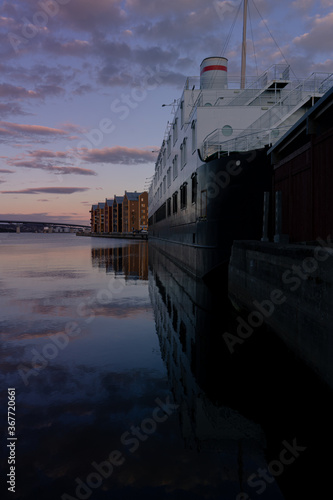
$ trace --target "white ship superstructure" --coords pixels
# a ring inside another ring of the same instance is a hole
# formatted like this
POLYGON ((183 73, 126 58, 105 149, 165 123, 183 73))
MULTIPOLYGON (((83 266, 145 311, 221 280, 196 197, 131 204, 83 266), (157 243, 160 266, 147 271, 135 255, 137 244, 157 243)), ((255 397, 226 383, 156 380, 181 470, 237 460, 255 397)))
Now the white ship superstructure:
POLYGON ((149 215, 151 216, 198 167, 210 156, 217 152, 244 152, 273 144, 331 87, 333 82, 332 75, 321 73, 314 73, 306 80, 290 80, 290 69, 289 65, 274 65, 255 80, 248 79, 246 89, 240 89, 240 79, 233 78, 228 86, 227 75, 227 59, 220 57, 205 58, 201 65, 200 85, 198 89, 199 78, 187 78, 181 98, 174 103, 174 116, 172 122, 168 125, 155 167, 155 174, 149 192, 149 215))
POLYGON ((149 191, 149 234, 151 239, 159 240, 164 251, 171 253, 195 274, 204 275, 229 256, 233 239, 257 239, 262 226, 262 216, 263 192, 270 189, 270 161, 266 154, 269 146, 273 144, 298 121, 333 84, 333 74, 315 73, 305 80, 292 79, 290 68, 287 64, 274 65, 257 78, 243 80, 227 77, 227 59, 223 57, 210 57, 203 60, 200 69, 200 78, 187 78, 181 98, 174 102, 172 122, 168 124, 163 142, 157 158, 154 175, 149 191), (166 242, 183 247, 172 248, 166 242), (204 256, 204 249, 209 250, 210 256, 204 256), (183 248, 191 245, 195 252, 183 248), (227 211, 231 216, 226 219, 227 211))

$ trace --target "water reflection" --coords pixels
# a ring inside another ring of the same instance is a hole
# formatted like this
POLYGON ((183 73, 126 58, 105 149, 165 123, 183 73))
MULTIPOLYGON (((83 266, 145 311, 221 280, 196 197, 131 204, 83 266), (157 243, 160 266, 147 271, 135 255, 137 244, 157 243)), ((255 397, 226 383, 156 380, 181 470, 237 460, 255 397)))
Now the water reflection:
POLYGON ((107 273, 113 273, 116 275, 124 275, 126 279, 133 279, 148 280, 148 244, 146 240, 145 242, 133 243, 128 244, 125 246, 92 248, 91 253, 92 261, 92 265, 101 269, 104 268, 107 273))
MULTIPOLYGON (((208 451, 224 458, 223 472, 228 471, 228 477, 221 475, 221 494, 228 495, 231 480, 235 494, 234 498, 242 492, 254 493, 246 482, 248 477, 259 469, 268 469, 265 454, 266 442, 265 435, 260 425, 227 404, 229 388, 235 373, 231 369, 231 360, 221 340, 221 334, 230 324, 230 308, 222 289, 223 283, 213 290, 200 281, 194 280, 154 248, 149 248, 149 262, 150 266, 149 291, 155 315, 156 328, 162 356, 167 368, 169 381, 175 400, 180 406, 180 427, 185 447, 200 452, 208 451)), ((261 498, 284 499, 275 481, 261 498)), ((238 365, 237 370, 242 366, 238 365)))
POLYGON ((181 405, 180 424, 183 438, 187 447, 199 450, 235 450, 228 458, 230 467, 238 478, 239 490, 247 493, 236 499, 261 498, 284 498, 288 500, 310 495, 316 499, 330 489, 330 471, 333 465, 333 460, 325 451, 333 446, 332 422, 333 418, 332 393, 274 334, 263 326, 256 329, 253 335, 231 353, 223 339, 223 334, 236 332, 241 315, 230 306, 225 293, 225 282, 214 281, 208 289, 202 282, 194 281, 155 249, 149 247, 150 274, 149 286, 162 356, 167 367, 169 380, 175 399, 181 405), (290 459, 288 464, 280 460, 285 456, 290 459), (237 456, 237 462, 231 458, 237 456))
MULTIPOLYGON (((151 490, 163 483, 163 459, 155 465, 160 443, 164 443, 177 434, 172 416, 157 429, 155 435, 135 453, 130 453, 120 441, 122 434, 152 414, 157 396, 163 402, 170 396, 163 365, 159 352, 146 281, 128 278, 133 270, 133 276, 147 276, 144 266, 138 267, 129 263, 123 263, 126 274, 105 273, 106 268, 96 268, 91 265, 92 248, 90 239, 62 236, 61 241, 50 235, 12 235, 0 249, 1 258, 0 307, 2 313, 0 328, 2 358, 0 377, 2 389, 0 396, 1 421, 6 422, 6 387, 15 387, 17 396, 17 415, 16 430, 18 438, 16 474, 16 493, 11 493, 10 498, 24 500, 37 499, 60 500, 65 493, 76 499, 76 478, 87 479, 93 460, 99 463, 107 458, 113 449, 121 449, 126 455, 126 464, 93 492, 93 498, 148 498, 151 490), (156 471, 154 483, 149 481, 150 471, 161 466, 161 471, 156 471)), ((109 244, 112 255, 116 247, 122 247, 122 254, 131 257, 134 251, 125 248, 127 243, 110 241, 101 245, 105 249, 109 244)), ((6 449, 3 445, 0 450, 2 470, 8 470, 6 449)), ((5 481, 1 487, 1 494, 8 498, 5 481)))
MULTIPOLYGON (((104 462, 115 449, 121 451, 126 461, 88 495, 93 500, 157 500, 246 500, 237 495, 246 490, 251 500, 303 498, 310 491, 313 498, 325 498, 318 492, 328 490, 332 460, 323 453, 332 446, 331 424, 332 418, 331 400, 316 382, 274 338, 261 328, 231 356, 221 336, 225 330, 233 331, 235 319, 218 282, 215 291, 181 273, 177 267, 149 247, 150 270, 148 276, 146 242, 135 244, 124 242, 50 235, 12 236, 0 249, 1 260, 0 303, 2 314, 0 334, 2 353, 0 378, 3 389, 0 396, 2 422, 6 421, 6 387, 17 387, 17 423, 18 446, 17 491, 10 498, 24 500, 71 500, 80 498, 76 492, 78 478, 84 482, 93 471, 92 464, 104 462), (259 487, 248 486, 248 478, 280 457, 282 442, 294 443, 308 448, 257 496, 259 487), (157 398, 162 401, 174 401, 180 407, 150 433, 157 398), (133 441, 122 441, 120 436, 143 424, 147 432, 136 450, 133 441), (33 372, 26 376, 29 383, 25 385, 17 370, 20 364, 33 372), (64 337, 68 325, 76 324, 75 335, 64 337)), ((7 471, 6 448, 1 447, 2 470, 7 471)))

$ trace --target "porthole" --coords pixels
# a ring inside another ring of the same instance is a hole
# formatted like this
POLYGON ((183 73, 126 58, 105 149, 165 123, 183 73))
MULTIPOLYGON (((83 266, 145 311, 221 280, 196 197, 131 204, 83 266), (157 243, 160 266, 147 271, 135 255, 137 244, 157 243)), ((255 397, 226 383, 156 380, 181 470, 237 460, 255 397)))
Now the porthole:
POLYGON ((233 128, 229 125, 225 125, 222 129, 222 131, 223 135, 227 137, 227 136, 231 136, 233 133, 233 128))

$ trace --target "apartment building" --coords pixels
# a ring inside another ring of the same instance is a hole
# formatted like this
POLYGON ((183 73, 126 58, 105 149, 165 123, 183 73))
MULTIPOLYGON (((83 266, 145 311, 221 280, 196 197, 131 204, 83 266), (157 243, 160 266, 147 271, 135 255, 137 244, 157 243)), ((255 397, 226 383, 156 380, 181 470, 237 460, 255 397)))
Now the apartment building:
POLYGON ((91 216, 90 219, 91 227, 91 231, 92 233, 97 232, 98 226, 98 222, 97 224, 98 218, 98 206, 97 204, 93 204, 90 211, 91 216))
POLYGON ((113 199, 105 199, 105 202, 93 205, 90 211, 91 215, 91 232, 107 233, 118 232, 128 232, 148 230, 148 192, 133 192, 125 191, 124 197, 115 195, 113 199))
POLYGON ((104 202, 100 202, 98 204, 97 219, 98 217, 97 224, 97 232, 103 233, 104 231, 105 233, 105 225, 104 216, 105 208, 105 204, 104 202))
POLYGON ((146 211, 148 214, 148 201, 147 203, 148 196, 148 192, 146 197, 143 195, 146 193, 130 192, 125 191, 125 194, 123 204, 123 231, 126 232, 138 231, 142 229, 148 229, 144 226, 147 226, 147 220, 146 211))
POLYGON ((106 199, 105 202, 104 216, 105 226, 105 232, 108 233, 113 231, 112 227, 113 223, 113 218, 112 209, 114 201, 114 199, 106 199))
POLYGON ((112 221, 113 219, 112 228, 112 232, 122 232, 123 230, 123 214, 122 216, 123 201, 124 197, 115 195, 114 197, 114 201, 112 209, 112 221))

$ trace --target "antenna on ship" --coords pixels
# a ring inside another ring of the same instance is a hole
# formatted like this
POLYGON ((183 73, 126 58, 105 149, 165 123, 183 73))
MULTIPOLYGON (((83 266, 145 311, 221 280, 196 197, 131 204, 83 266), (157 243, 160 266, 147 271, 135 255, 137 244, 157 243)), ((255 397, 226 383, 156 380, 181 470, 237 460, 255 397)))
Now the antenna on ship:
MULTIPOLYGON (((222 54, 226 54, 227 48, 238 17, 243 4, 243 34, 242 38, 241 61, 241 80, 240 85, 241 89, 244 89, 246 84, 246 76, 247 42, 247 31, 248 15, 250 22, 254 56, 255 58, 256 66, 257 68, 257 62, 256 58, 254 40, 252 28, 250 4, 247 0, 241 0, 237 9, 234 20, 230 27, 230 29, 222 50, 222 54)), ((276 46, 286 64, 290 67, 290 65, 274 37, 268 26, 266 22, 262 16, 256 4, 255 0, 252 0, 252 3, 258 14, 270 37, 276 46)), ((290 68, 294 75, 296 79, 298 79, 291 68, 290 68)), ((258 74, 258 67, 257 72, 258 74)))
POLYGON ((242 48, 241 69, 241 89, 245 89, 246 68, 246 44, 247 22, 247 8, 248 0, 244 0, 243 15, 243 29, 242 48))

